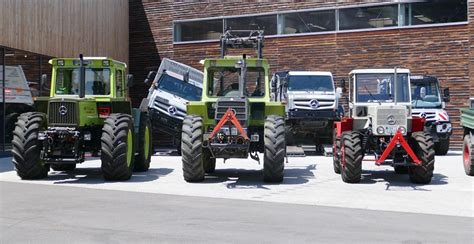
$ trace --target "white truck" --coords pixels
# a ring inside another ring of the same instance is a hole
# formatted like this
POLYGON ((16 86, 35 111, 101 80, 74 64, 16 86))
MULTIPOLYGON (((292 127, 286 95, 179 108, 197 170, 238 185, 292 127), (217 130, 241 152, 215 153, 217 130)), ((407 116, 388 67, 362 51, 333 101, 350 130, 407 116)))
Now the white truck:
POLYGON ((344 113, 342 106, 339 105, 339 99, 342 93, 342 89, 335 86, 331 72, 311 71, 287 71, 274 73, 271 83, 272 87, 272 100, 286 103, 287 144, 299 145, 313 143, 317 146, 317 150, 326 151, 324 145, 329 145, 328 151, 332 142, 334 121, 338 121, 344 113))
POLYGON ((143 99, 141 106, 146 106, 150 113, 153 129, 170 135, 174 138, 173 142, 180 154, 180 147, 181 129, 183 120, 186 115, 186 105, 188 101, 200 101, 202 92, 203 73, 200 71, 187 65, 165 58, 164 57, 157 72, 151 71, 144 83, 152 81, 147 98, 143 99))
POLYGON ((444 110, 446 102, 450 101, 449 88, 445 88, 443 91, 443 95, 441 95, 438 78, 431 76, 411 76, 410 80, 412 92, 412 115, 415 117, 425 118, 425 131, 430 133, 435 143, 435 151, 437 155, 446 155, 449 149, 450 139, 452 132, 452 125, 448 113, 444 110))
MULTIPOLYGON (((15 127, 15 124, 19 115, 26 112, 33 111, 33 103, 32 92, 30 88, 27 80, 21 66, 5 66, 5 112, 6 116, 4 121, 1 122, 5 124, 5 141, 10 142, 12 139, 12 133, 15 127)), ((1 92, 3 88, 3 70, 0 65, 0 107, 3 100, 3 93, 1 92)), ((0 124, 2 126, 4 124, 0 124)))

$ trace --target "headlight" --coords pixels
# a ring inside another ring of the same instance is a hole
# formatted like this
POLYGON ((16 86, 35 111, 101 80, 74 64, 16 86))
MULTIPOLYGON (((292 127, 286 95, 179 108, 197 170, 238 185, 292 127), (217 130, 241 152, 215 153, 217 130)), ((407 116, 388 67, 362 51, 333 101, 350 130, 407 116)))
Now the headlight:
POLYGON ((376 131, 377 131, 378 134, 383 134, 384 132, 384 128, 382 126, 378 126, 376 131))
POLYGON ((400 133, 405 134, 406 134, 407 131, 405 127, 401 126, 399 127, 400 133))

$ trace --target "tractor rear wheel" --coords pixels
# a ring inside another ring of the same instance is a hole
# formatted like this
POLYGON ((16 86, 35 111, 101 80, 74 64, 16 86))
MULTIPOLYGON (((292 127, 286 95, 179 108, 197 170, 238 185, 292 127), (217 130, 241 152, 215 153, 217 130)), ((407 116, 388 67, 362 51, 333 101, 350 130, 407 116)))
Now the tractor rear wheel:
POLYGON ((203 122, 200 116, 186 116, 183 122, 182 130, 181 147, 182 159, 183 175, 184 179, 188 182, 199 182, 204 180, 205 174, 203 162, 203 150, 202 146, 203 140, 203 122))
POLYGON ((279 116, 275 116, 271 115, 266 118, 264 126, 264 148, 265 146, 264 155, 263 178, 265 182, 279 182, 283 181, 284 173, 284 163, 286 155, 285 127, 284 118, 279 116))
POLYGON ((134 171, 140 172, 144 172, 148 170, 150 166, 151 156, 153 154, 152 137, 152 128, 150 120, 146 113, 141 113, 140 118, 140 122, 138 138, 138 154, 135 156, 134 171))
POLYGON ((211 158, 211 154, 209 150, 208 149, 204 149, 206 150, 203 150, 203 165, 205 173, 214 173, 216 165, 216 160, 215 158, 211 158))
POLYGON ((108 180, 121 181, 130 179, 133 169, 134 158, 133 137, 133 124, 132 117, 127 114, 111 114, 105 121, 102 131, 101 146, 101 162, 102 160, 101 168, 105 179, 108 180))
POLYGON ((409 167, 408 173, 411 181, 418 184, 426 184, 430 183, 432 178, 434 169, 435 153, 433 140, 430 134, 423 132, 414 132, 411 136, 411 143, 413 151, 421 162, 421 165, 409 167))
POLYGON ((359 133, 355 131, 344 132, 341 136, 341 176, 343 181, 347 183, 357 183, 361 181, 362 167, 363 151, 359 133))
POLYGON ((440 139, 439 142, 435 143, 435 151, 436 155, 446 155, 448 153, 450 144, 450 140, 449 137, 446 139, 440 139))
POLYGON ((341 152, 340 151, 341 145, 340 138, 337 137, 336 132, 337 131, 334 131, 333 136, 333 164, 334 172, 337 174, 341 174, 340 155, 341 152))
POLYGON ((76 168, 76 164, 51 164, 51 168, 55 171, 66 171, 66 172, 75 170, 76 168))
POLYGON ((470 134, 469 133, 464 136, 463 145, 463 162, 465 173, 470 176, 474 176, 474 143, 472 143, 472 139, 470 134))
POLYGON ((46 128, 46 118, 45 114, 37 112, 29 112, 20 115, 16 124, 16 126, 13 132, 12 149, 12 161, 18 176, 22 179, 41 179, 47 177, 49 170, 49 164, 45 164, 40 157, 40 152, 43 144, 38 139, 38 132, 41 130, 46 128))

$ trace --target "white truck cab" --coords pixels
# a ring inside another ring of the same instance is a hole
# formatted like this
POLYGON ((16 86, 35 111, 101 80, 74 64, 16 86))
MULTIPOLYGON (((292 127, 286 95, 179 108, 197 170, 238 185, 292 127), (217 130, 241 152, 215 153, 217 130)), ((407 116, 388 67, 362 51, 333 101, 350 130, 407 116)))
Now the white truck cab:
POLYGON ((170 135, 174 137, 174 143, 177 147, 179 152, 182 122, 187 113, 186 108, 187 101, 197 101, 201 100, 202 90, 203 73, 200 71, 187 65, 165 58, 164 57, 157 72, 151 71, 144 83, 149 83, 153 80, 150 87, 147 98, 144 99, 141 106, 147 106, 149 111, 154 129, 170 135))
MULTIPOLYGON (((332 73, 323 71, 289 71, 285 72, 278 72, 274 74, 271 82, 272 88, 272 96, 273 100, 286 103, 286 123, 288 127, 287 131, 288 137, 302 139, 306 138, 314 141, 316 145, 328 144, 332 142, 332 134, 333 122, 339 120, 344 113, 341 105, 339 107, 339 99, 342 93, 342 89, 335 87, 332 73)), ((290 138, 290 143, 294 141, 290 138)))
POLYGON ((448 103, 450 98, 449 93, 449 88, 445 88, 443 91, 443 95, 441 95, 441 90, 439 85, 439 81, 436 77, 430 76, 411 76, 410 80, 411 84, 412 102, 412 115, 415 117, 420 117, 425 118, 425 130, 431 134, 435 143, 435 151, 437 155, 446 155, 449 149, 450 137, 452 133, 452 125, 448 113, 444 110, 446 101, 448 103))

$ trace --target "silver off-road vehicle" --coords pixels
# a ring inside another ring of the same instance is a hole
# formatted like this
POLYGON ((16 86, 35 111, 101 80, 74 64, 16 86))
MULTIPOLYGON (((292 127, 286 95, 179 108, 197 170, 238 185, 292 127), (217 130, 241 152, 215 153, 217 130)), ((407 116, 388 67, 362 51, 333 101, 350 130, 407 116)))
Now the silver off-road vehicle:
POLYGON ((202 90, 203 73, 197 69, 170 59, 164 58, 157 72, 151 71, 144 83, 151 83, 147 98, 143 99, 141 106, 147 106, 152 120, 153 129, 170 135, 174 138, 173 144, 180 153, 180 147, 181 129, 184 118, 187 114, 186 106, 189 101, 197 101, 201 100, 202 90))

